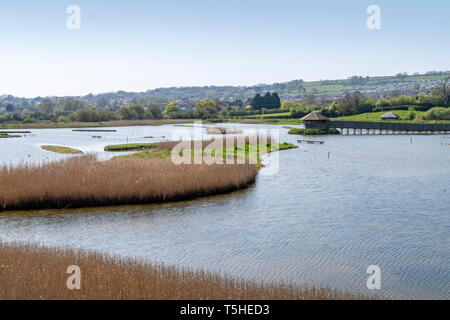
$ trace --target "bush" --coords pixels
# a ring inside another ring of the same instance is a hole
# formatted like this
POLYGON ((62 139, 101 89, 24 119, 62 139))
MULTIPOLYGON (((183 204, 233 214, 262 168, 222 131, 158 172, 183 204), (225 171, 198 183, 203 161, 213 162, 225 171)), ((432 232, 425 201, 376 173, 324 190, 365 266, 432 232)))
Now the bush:
POLYGON ((67 117, 62 116, 61 116, 57 119, 57 123, 58 122, 66 123, 70 121, 66 118, 67 117))
POLYGON ((435 107, 420 115, 419 118, 422 120, 450 120, 450 108, 435 107))
POLYGON ((27 117, 21 122, 26 123, 34 123, 35 121, 36 120, 30 117, 27 117))

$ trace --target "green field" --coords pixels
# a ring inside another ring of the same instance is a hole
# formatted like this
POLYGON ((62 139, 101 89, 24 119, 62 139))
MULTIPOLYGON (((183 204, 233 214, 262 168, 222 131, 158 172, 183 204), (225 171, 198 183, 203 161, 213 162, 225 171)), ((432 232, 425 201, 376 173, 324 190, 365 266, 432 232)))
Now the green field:
POLYGON ((260 119, 271 118, 282 118, 291 116, 291 112, 282 112, 282 113, 264 114, 258 115, 246 116, 246 118, 253 119, 260 119))
MULTIPOLYGON (((381 122, 379 121, 388 122, 397 122, 410 123, 415 121, 413 120, 407 120, 407 115, 409 111, 407 110, 391 110, 393 111, 381 112, 363 113, 363 114, 348 116, 333 118, 329 120, 342 121, 349 121, 372 122, 381 122), (396 114, 402 118, 402 120, 381 120, 380 116, 388 112, 392 112, 396 114)), ((450 123, 450 121, 444 120, 437 121, 421 121, 418 123, 450 123)), ((425 112, 421 111, 415 111, 416 117, 425 112)))
MULTIPOLYGON (((377 122, 382 121, 381 116, 387 112, 372 112, 370 113, 365 113, 356 115, 333 118, 330 120, 349 121, 358 121, 373 122, 377 122)), ((405 120, 409 111, 407 110, 393 110, 388 112, 393 112, 402 118, 400 121, 405 122, 405 121, 412 122, 409 120, 405 120)), ((416 112, 416 116, 422 113, 424 113, 420 111, 414 111, 416 112)), ((382 120, 384 121, 388 121, 399 122, 399 121, 400 120, 382 120)))

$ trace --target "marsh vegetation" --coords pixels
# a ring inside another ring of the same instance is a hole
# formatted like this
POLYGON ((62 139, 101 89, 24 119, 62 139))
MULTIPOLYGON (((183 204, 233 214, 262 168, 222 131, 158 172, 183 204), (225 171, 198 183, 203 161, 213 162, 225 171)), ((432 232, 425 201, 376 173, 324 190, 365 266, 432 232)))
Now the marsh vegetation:
POLYGON ((79 150, 72 148, 63 146, 49 145, 43 145, 42 144, 41 149, 48 151, 57 153, 62 154, 82 154, 83 152, 79 150))
POLYGON ((190 199, 197 197, 232 191, 245 187, 254 182, 257 172, 256 165, 175 165, 170 161, 155 158, 149 159, 134 158, 100 162, 94 156, 88 155, 41 165, 32 165, 24 164, 17 167, 4 166, 0 168, 0 210, 7 210, 82 207, 89 206, 101 206, 127 204, 138 204, 190 199))
POLYGON ((21 135, 6 133, 0 133, 0 138, 15 138, 22 137, 21 135))
POLYGON ((320 300, 329 299, 361 299, 368 298, 360 294, 335 290, 325 287, 304 286, 287 283, 245 281, 235 279, 201 270, 197 271, 159 264, 149 264, 127 259, 107 256, 100 253, 77 251, 66 249, 52 249, 33 246, 13 245, 0 244, 0 300, 13 299, 35 299, 52 300, 67 299, 71 300, 98 299, 126 300, 131 299, 182 300, 218 300, 227 299, 267 300, 284 299, 295 300, 316 299, 320 300), (66 284, 69 276, 66 272, 67 266, 76 265, 80 268, 82 273, 80 290, 68 290, 66 284))

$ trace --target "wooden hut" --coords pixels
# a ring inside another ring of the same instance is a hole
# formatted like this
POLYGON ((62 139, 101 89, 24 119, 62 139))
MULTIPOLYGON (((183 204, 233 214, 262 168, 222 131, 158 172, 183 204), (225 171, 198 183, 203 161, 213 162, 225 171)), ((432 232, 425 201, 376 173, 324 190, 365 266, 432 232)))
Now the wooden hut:
POLYGON ((390 113, 386 113, 381 116, 381 120, 401 120, 401 117, 396 114, 392 112, 388 112, 390 113))
POLYGON ((311 113, 300 119, 301 121, 302 119, 305 129, 320 129, 327 130, 327 132, 330 128, 330 120, 319 112, 311 112, 311 113))

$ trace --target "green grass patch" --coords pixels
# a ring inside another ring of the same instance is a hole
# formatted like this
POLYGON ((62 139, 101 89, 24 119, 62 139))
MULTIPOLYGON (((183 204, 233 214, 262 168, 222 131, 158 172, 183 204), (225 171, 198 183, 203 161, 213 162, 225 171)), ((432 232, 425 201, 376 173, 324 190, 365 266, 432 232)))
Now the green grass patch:
POLYGON ((117 156, 112 159, 156 159, 154 158, 162 159, 166 159, 171 157, 171 151, 169 150, 160 150, 156 149, 154 150, 145 150, 143 151, 130 154, 118 156, 117 156))
POLYGON ((72 148, 60 146, 48 145, 44 145, 40 147, 44 150, 61 154, 82 154, 82 151, 72 148))
POLYGON ((112 130, 114 129, 109 130, 105 129, 106 130, 98 129, 74 129, 71 131, 78 132, 117 132, 117 130, 112 130))
POLYGON ((134 144, 127 144, 111 145, 104 147, 104 151, 112 152, 131 151, 139 151, 153 148, 158 144, 156 143, 136 143, 134 144))
MULTIPOLYGON (((405 120, 407 119, 408 110, 389 110, 391 111, 365 113, 356 115, 333 118, 330 120, 343 121, 349 121, 372 122, 382 122, 380 121, 386 122, 390 121, 391 122, 413 122, 409 120, 405 120), (392 112, 396 114, 402 118, 402 120, 381 120, 381 116, 386 113, 389 113, 387 112, 392 112)), ((423 113, 422 111, 413 111, 415 112, 417 116, 423 113)))
POLYGON ((0 133, 0 138, 14 138, 23 137, 20 135, 14 135, 13 133, 13 135, 6 133, 0 133))
MULTIPOLYGON (((248 143, 241 145, 235 145, 234 147, 212 150, 211 154, 206 154, 205 149, 208 145, 207 143, 203 144, 203 147, 199 149, 193 149, 191 153, 192 161, 195 156, 208 157, 215 157, 222 158, 223 163, 227 163, 227 159, 232 159, 236 163, 238 159, 245 159, 245 163, 250 163, 250 155, 256 155, 257 166, 262 167, 260 160, 260 156, 266 153, 298 148, 296 145, 285 142, 280 144, 275 144, 267 143, 266 148, 263 148, 264 144, 248 143)), ((112 159, 152 159, 156 158, 163 159, 171 158, 171 148, 164 148, 164 143, 154 143, 151 148, 135 153, 115 157, 112 159)), ((178 155, 183 156, 183 151, 178 155)))
POLYGON ((30 131, 0 131, 0 134, 29 134, 32 132, 30 131))
POLYGON ((450 123, 450 120, 420 120, 418 117, 426 112, 422 111, 414 111, 416 115, 416 120, 407 120, 408 110, 390 110, 383 112, 375 112, 365 113, 357 115, 348 116, 333 118, 329 119, 332 121, 348 121, 371 122, 385 122, 408 123, 422 123, 426 124, 439 123, 450 123), (381 120, 381 115, 382 115, 388 112, 392 112, 396 114, 402 118, 402 120, 381 120))
POLYGON ((246 117, 251 119, 258 118, 256 119, 262 118, 260 119, 268 118, 275 118, 273 119, 282 118, 287 118, 291 117, 291 112, 282 112, 282 113, 265 114, 249 116, 246 117))

